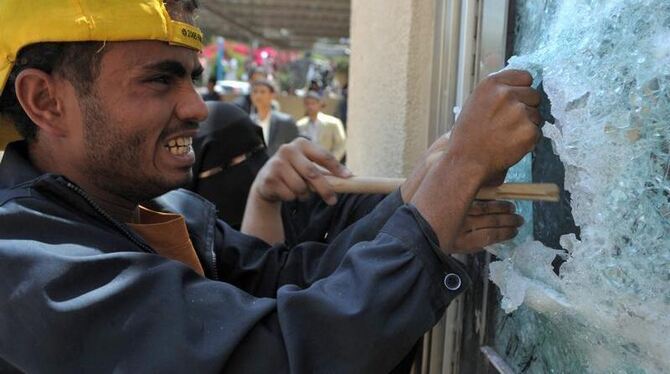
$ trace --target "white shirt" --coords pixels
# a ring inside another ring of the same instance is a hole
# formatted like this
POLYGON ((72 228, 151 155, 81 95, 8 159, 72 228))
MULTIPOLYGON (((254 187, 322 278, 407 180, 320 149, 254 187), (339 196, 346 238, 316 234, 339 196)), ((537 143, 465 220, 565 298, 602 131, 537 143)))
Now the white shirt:
POLYGON ((319 122, 318 118, 316 121, 313 121, 309 120, 306 127, 305 127, 303 132, 302 130, 300 135, 301 135, 315 142, 319 141, 318 140, 318 127, 317 123, 319 122))
POLYGON ((252 115, 254 121, 262 128, 264 139, 267 146, 269 143, 270 128, 272 112, 270 111, 265 119, 261 119, 260 117, 257 113, 252 115))

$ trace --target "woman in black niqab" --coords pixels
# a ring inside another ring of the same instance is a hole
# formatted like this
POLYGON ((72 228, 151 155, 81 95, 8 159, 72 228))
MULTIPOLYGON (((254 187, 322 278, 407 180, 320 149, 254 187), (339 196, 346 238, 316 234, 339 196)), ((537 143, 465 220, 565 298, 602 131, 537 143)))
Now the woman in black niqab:
POLYGON ((217 206, 218 216, 234 228, 239 229, 243 216, 249 191, 255 177, 268 158, 261 128, 252 121, 246 112, 231 103, 218 102, 207 102, 209 113, 208 119, 201 123, 199 131, 193 142, 196 159, 193 169, 193 182, 190 189, 206 198, 217 206))

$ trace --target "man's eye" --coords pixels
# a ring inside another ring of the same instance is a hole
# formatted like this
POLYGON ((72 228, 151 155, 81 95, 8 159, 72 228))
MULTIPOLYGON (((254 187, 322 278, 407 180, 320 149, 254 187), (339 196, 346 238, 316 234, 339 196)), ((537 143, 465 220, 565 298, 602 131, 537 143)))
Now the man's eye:
POLYGON ((172 83, 172 79, 171 77, 166 75, 161 75, 163 76, 158 76, 154 77, 150 80, 151 82, 156 83, 167 85, 171 84, 172 83))

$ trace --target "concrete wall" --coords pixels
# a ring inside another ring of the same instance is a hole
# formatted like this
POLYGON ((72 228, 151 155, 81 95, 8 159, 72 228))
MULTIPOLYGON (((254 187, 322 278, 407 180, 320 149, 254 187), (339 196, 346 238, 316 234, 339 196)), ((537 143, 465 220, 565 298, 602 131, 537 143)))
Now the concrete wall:
POLYGON ((357 175, 389 176, 405 176, 410 173, 416 161, 429 144, 429 114, 433 50, 435 0, 352 0, 352 23, 351 30, 352 46, 348 124, 349 137, 347 145, 349 165, 357 175))

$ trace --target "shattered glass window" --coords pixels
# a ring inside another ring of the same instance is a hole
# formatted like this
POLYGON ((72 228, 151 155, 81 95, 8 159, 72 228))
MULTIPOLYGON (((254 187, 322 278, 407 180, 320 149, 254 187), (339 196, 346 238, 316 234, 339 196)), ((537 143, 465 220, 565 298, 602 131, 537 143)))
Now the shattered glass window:
MULTIPOLYGON (((537 85, 541 82, 550 102, 554 123, 545 123, 543 130, 564 168, 564 185, 578 233, 561 235, 558 245, 536 241, 530 233, 511 245, 495 248, 501 260, 490 265, 490 274, 503 296, 495 347, 520 373, 670 373, 670 2, 665 0, 517 0, 516 5, 517 28, 514 54, 509 66, 532 71, 537 85)), ((513 177, 528 181, 531 177, 531 167, 527 164, 516 168, 513 177)), ((533 169, 544 167, 536 162, 533 169)), ((533 214, 523 209, 529 219, 533 214)), ((552 220, 546 214, 541 220, 552 220)))

